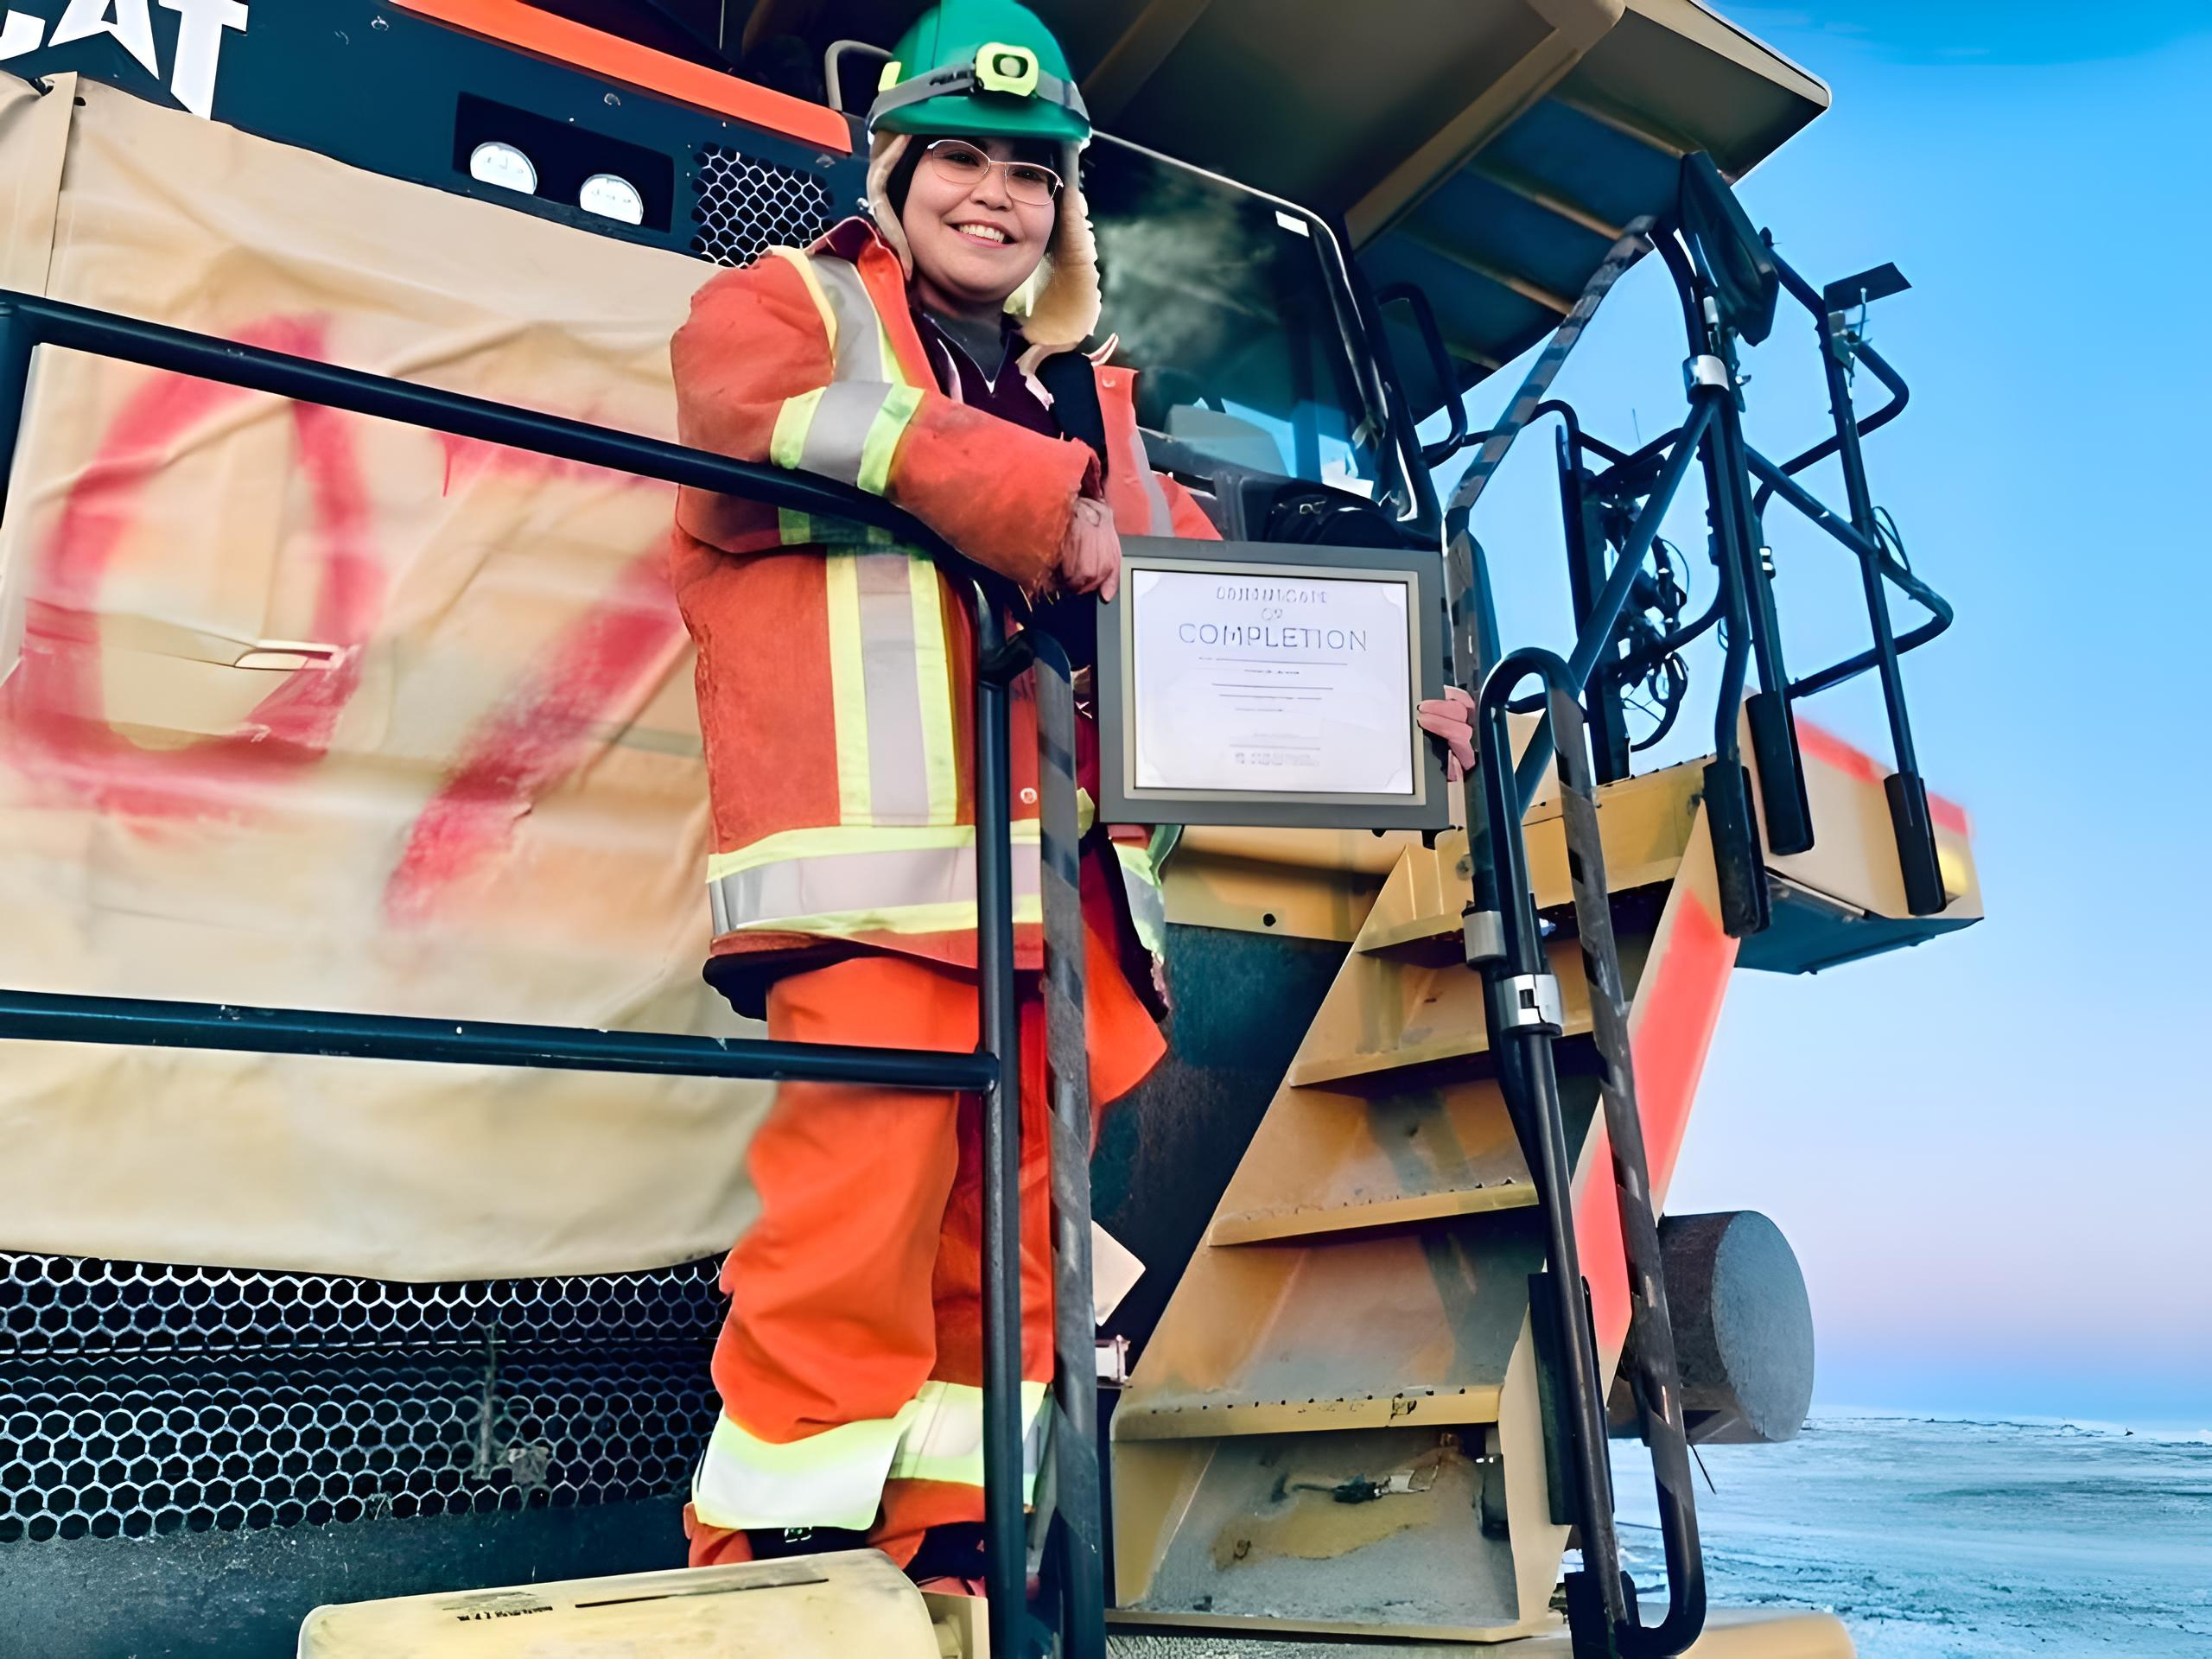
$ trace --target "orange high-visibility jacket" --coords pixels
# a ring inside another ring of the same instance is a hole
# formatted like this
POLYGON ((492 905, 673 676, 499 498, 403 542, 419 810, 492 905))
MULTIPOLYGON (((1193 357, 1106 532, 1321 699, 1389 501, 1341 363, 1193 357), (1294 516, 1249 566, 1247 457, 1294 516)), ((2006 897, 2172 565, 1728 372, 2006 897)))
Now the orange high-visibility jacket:
MULTIPOLYGON (((716 954, 811 948, 835 939, 971 966, 975 960, 974 810, 970 741, 973 649, 968 611, 933 563, 880 532, 687 487, 680 493, 672 555, 674 588, 698 647, 696 687, 709 778, 715 849, 708 872, 716 954)), ((1036 594, 1052 586, 1057 551, 1097 458, 1082 442, 1045 436, 967 406, 938 390, 912 322, 902 265, 871 228, 853 261, 830 250, 858 241, 842 226, 805 251, 781 248, 705 284, 671 345, 681 438, 688 445, 834 478, 895 502, 972 559, 1036 594)), ((1096 375, 1110 460, 1103 493, 1123 534, 1215 535, 1193 499, 1149 468, 1134 415, 1134 372, 1101 367, 1096 375)), ((1032 969, 1041 962, 1034 709, 1018 697, 1012 739, 1017 959, 1032 969)), ((1120 848, 1124 873, 1140 887, 1152 877, 1141 849, 1120 848)), ((1140 932, 1158 907, 1131 892, 1140 932)))

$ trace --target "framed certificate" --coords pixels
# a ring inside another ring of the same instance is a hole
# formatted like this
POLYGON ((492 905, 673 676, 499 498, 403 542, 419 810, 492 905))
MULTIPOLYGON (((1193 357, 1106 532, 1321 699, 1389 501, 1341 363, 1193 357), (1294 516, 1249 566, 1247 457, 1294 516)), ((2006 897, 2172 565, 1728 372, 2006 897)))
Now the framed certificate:
POLYGON ((1415 722, 1414 702, 1441 695, 1444 651, 1441 560, 1434 552, 1127 537, 1120 594, 1100 610, 1098 668, 1103 817, 1107 822, 1433 830, 1447 825, 1451 811, 1440 753, 1415 722))

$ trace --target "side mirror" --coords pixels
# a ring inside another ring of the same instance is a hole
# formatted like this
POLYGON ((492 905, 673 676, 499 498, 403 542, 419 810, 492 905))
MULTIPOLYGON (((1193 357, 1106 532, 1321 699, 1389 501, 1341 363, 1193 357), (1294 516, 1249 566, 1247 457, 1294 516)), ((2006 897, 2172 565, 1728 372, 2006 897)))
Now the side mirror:
POLYGON ((1446 412, 1449 429, 1446 439, 1422 446, 1423 464, 1433 469, 1465 447, 1469 436, 1468 420, 1456 368, 1445 346, 1433 310, 1423 289, 1413 283, 1399 283, 1379 290, 1375 296, 1378 310, 1393 303, 1403 303, 1413 315, 1437 384, 1441 405, 1446 412))

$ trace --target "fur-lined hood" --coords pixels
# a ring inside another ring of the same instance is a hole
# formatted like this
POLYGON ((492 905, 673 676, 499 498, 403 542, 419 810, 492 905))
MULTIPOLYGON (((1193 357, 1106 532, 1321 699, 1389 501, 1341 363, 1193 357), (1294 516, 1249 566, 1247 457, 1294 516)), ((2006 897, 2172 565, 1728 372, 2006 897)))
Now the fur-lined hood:
MULTIPOLYGON (((1026 372, 1045 357, 1079 346, 1096 331, 1103 308, 1096 243, 1080 185, 1077 149, 1071 144, 1063 156, 1064 186, 1051 245, 1035 275, 1006 302, 1006 309, 1020 318, 1022 334, 1028 345, 1020 363, 1026 372)), ((878 130, 872 137, 867 185, 868 206, 878 234, 894 252, 911 279, 913 258, 899 220, 887 197, 887 182, 913 139, 907 134, 878 130)))

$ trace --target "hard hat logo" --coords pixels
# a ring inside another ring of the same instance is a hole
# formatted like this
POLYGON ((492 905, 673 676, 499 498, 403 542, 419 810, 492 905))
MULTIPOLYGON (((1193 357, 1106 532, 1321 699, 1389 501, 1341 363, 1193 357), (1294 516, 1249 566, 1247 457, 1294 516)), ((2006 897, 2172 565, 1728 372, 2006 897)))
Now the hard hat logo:
POLYGON ((984 91, 1027 98, 1036 92, 1040 68, 1035 52, 1022 47, 994 42, 979 47, 976 61, 976 80, 984 91))
POLYGON ((916 135, 995 136, 1080 146, 1090 138, 1090 124, 1065 52, 1033 12, 1018 0, 944 0, 925 10, 893 46, 868 114, 870 130, 916 135))

